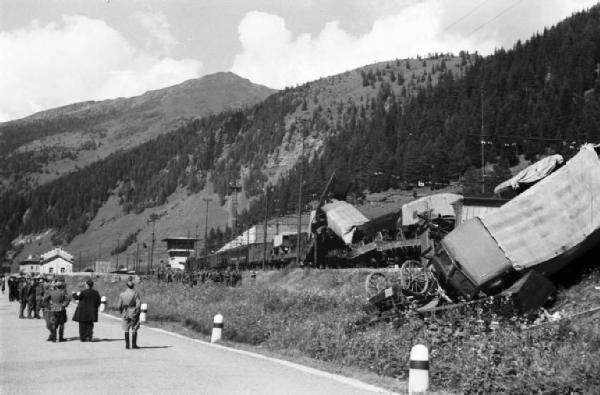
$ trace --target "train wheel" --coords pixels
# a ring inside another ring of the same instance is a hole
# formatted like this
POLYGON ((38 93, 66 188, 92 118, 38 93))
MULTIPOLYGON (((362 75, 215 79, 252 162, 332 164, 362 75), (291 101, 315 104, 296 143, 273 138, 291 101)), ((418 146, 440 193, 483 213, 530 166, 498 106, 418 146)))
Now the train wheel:
POLYGON ((384 274, 380 272, 371 272, 367 277, 365 281, 365 289, 368 299, 376 295, 385 289, 389 286, 388 280, 384 274))
POLYGON ((413 260, 407 260, 402 265, 400 269, 400 277, 402 288, 415 295, 422 295, 426 293, 429 287, 430 280, 428 271, 420 262, 413 260))

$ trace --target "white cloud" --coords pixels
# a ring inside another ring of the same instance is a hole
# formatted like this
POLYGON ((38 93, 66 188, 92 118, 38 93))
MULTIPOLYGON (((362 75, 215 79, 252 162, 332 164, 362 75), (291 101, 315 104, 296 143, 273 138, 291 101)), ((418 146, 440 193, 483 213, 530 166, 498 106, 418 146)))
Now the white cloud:
MULTIPOLYGON (((594 5, 595 0, 536 0, 519 3, 496 20, 492 19, 514 4, 516 0, 496 0, 488 2, 479 7, 480 1, 464 0, 447 1, 437 0, 412 1, 396 0, 393 6, 402 10, 377 18, 368 33, 357 36, 342 30, 338 21, 331 21, 314 37, 305 33, 294 35, 286 26, 284 19, 276 15, 254 11, 247 13, 237 27, 243 51, 235 56, 230 70, 255 82, 276 88, 281 88, 327 76, 375 62, 426 54, 436 52, 450 52, 457 53, 462 50, 487 54, 502 46, 509 47, 518 39, 527 39, 534 33, 570 15, 573 11, 594 5), (452 24, 470 12, 474 11, 458 23, 452 24)), ((374 7, 378 3, 370 3, 374 7)))
POLYGON ((149 39, 146 45, 147 49, 151 50, 154 45, 158 45, 159 49, 165 54, 169 54, 172 46, 178 43, 176 39, 171 33, 168 22, 165 15, 162 11, 155 11, 150 10, 146 11, 142 11, 135 13, 134 18, 147 30, 149 39))
MULTIPOLYGON (((140 94, 148 90, 169 86, 200 75, 202 65, 200 61, 192 59, 177 60, 151 51, 139 51, 125 37, 102 21, 82 16, 63 16, 62 22, 43 25, 36 21, 26 28, 17 30, 0 32, 0 117, 0 121, 18 118, 37 111, 84 100, 95 100, 140 94)), ((162 45, 172 45, 168 35, 163 35, 162 45)))

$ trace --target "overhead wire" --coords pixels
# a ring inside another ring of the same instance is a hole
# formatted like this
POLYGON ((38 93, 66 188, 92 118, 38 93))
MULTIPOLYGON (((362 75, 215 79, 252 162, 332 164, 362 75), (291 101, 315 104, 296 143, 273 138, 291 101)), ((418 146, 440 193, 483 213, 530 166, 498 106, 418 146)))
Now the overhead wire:
POLYGON ((442 33, 446 32, 449 29, 462 21, 472 14, 480 8, 486 3, 490 1, 491 0, 484 0, 465 14, 456 20, 445 27, 442 31, 442 33))
POLYGON ((490 23, 494 21, 509 11, 514 8, 520 3, 524 0, 518 0, 512 4, 490 19, 476 28, 470 32, 467 36, 470 36, 484 27, 490 23))

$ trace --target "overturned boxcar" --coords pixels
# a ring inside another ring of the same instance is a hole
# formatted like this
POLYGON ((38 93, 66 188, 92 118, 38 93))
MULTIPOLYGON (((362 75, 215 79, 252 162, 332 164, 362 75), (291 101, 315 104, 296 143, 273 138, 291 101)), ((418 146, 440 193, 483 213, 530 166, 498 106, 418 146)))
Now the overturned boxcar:
POLYGON ((441 285, 450 293, 467 299, 496 294, 509 287, 533 269, 541 275, 547 276, 557 272, 600 242, 600 172, 599 145, 586 144, 568 162, 497 209, 465 221, 441 240, 431 261, 432 269, 441 285))

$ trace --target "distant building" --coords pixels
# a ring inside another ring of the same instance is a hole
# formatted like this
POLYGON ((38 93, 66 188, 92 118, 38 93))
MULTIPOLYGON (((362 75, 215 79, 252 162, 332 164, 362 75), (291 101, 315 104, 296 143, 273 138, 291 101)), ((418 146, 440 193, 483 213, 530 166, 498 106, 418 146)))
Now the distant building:
POLYGON ((184 270, 186 261, 195 251, 195 244, 198 239, 186 237, 168 237, 161 240, 167 243, 168 264, 169 264, 171 268, 184 270))
MULTIPOLYGON (((216 252, 222 252, 244 246, 263 243, 265 241, 269 243, 273 242, 275 237, 278 235, 282 236, 292 234, 297 234, 297 225, 278 225, 275 226, 271 225, 267 225, 267 229, 266 234, 264 225, 255 225, 248 229, 231 241, 227 243, 220 249, 216 252)), ((277 241, 281 243, 282 239, 278 237, 277 241)))
POLYGON ((27 258, 19 263, 19 272, 24 273, 29 273, 36 274, 40 273, 41 267, 41 258, 31 255, 27 258))
POLYGON ((41 255, 40 273, 45 274, 50 274, 73 273, 73 265, 74 257, 70 254, 61 248, 57 247, 41 255))

